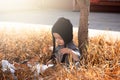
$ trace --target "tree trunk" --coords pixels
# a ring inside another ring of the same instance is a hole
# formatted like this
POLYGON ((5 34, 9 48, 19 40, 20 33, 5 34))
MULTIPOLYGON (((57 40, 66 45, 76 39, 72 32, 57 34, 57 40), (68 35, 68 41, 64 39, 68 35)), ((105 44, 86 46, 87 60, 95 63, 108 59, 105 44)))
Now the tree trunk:
POLYGON ((88 0, 77 0, 78 3, 80 8, 80 19, 78 33, 78 44, 79 42, 78 46, 81 53, 81 54, 85 53, 83 52, 86 51, 86 46, 88 43, 88 19, 89 11, 90 1, 88 0))

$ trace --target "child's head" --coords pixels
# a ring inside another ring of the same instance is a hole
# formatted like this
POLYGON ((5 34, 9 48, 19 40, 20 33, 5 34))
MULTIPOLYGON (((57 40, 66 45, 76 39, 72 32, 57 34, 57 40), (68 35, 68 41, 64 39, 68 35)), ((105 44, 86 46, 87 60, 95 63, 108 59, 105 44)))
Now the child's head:
POLYGON ((63 18, 59 18, 53 26, 52 30, 53 40, 53 44, 55 48, 55 44, 57 41, 59 45, 62 45, 67 46, 65 45, 72 41, 73 37, 73 26, 69 20, 65 18, 61 17, 63 18))
POLYGON ((64 45, 64 41, 62 37, 57 33, 53 33, 53 35, 57 44, 60 45, 64 45))

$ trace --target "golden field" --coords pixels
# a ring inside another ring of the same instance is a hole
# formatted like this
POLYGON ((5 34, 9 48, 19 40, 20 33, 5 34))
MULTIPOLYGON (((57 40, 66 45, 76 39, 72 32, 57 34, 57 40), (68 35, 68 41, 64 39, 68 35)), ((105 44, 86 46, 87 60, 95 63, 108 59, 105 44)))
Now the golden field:
MULTIPOLYGON (((48 59, 49 58, 52 51, 50 50, 50 46, 52 46, 52 38, 50 29, 43 29, 37 28, 39 29, 29 28, 22 28, 18 30, 18 29, 13 28, 6 30, 6 28, 2 28, 4 29, 0 29, 0 61, 3 60, 7 60, 11 63, 13 63, 16 68, 15 76, 16 75, 18 79, 19 80, 120 80, 120 40, 114 40, 110 38, 111 39, 107 40, 106 41, 105 36, 99 36, 89 38, 89 45, 85 47, 87 47, 87 52, 83 54, 83 56, 80 61, 80 67, 78 68, 72 66, 68 69, 67 69, 59 64, 58 64, 53 68, 49 68, 44 72, 37 76, 34 75, 35 71, 33 71, 28 67, 27 66, 25 61, 29 62, 30 64, 35 65, 37 61, 38 62, 41 64, 45 64, 48 59)), ((0 63, 0 80, 13 80, 13 76, 12 75, 9 71, 5 72, 4 72, 1 70, 2 66, 0 63)), ((74 32, 74 41, 76 45, 78 45, 76 32, 74 32)))

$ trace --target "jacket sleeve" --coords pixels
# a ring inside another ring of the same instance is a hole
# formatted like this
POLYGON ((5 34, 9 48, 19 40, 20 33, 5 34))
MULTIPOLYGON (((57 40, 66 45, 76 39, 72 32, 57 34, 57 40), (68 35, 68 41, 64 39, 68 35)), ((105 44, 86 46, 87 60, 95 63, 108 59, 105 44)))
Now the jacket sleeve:
POLYGON ((72 49, 72 52, 78 56, 79 59, 81 55, 79 49, 72 43, 68 45, 68 48, 72 49))

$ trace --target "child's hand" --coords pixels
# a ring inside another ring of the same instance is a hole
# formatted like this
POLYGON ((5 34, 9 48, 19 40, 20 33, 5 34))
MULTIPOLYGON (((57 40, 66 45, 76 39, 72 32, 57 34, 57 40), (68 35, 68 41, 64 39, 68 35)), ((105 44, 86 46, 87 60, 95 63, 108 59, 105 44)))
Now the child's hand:
POLYGON ((71 53, 71 49, 67 48, 62 48, 61 50, 60 48, 60 53, 65 54, 70 54, 71 53))

